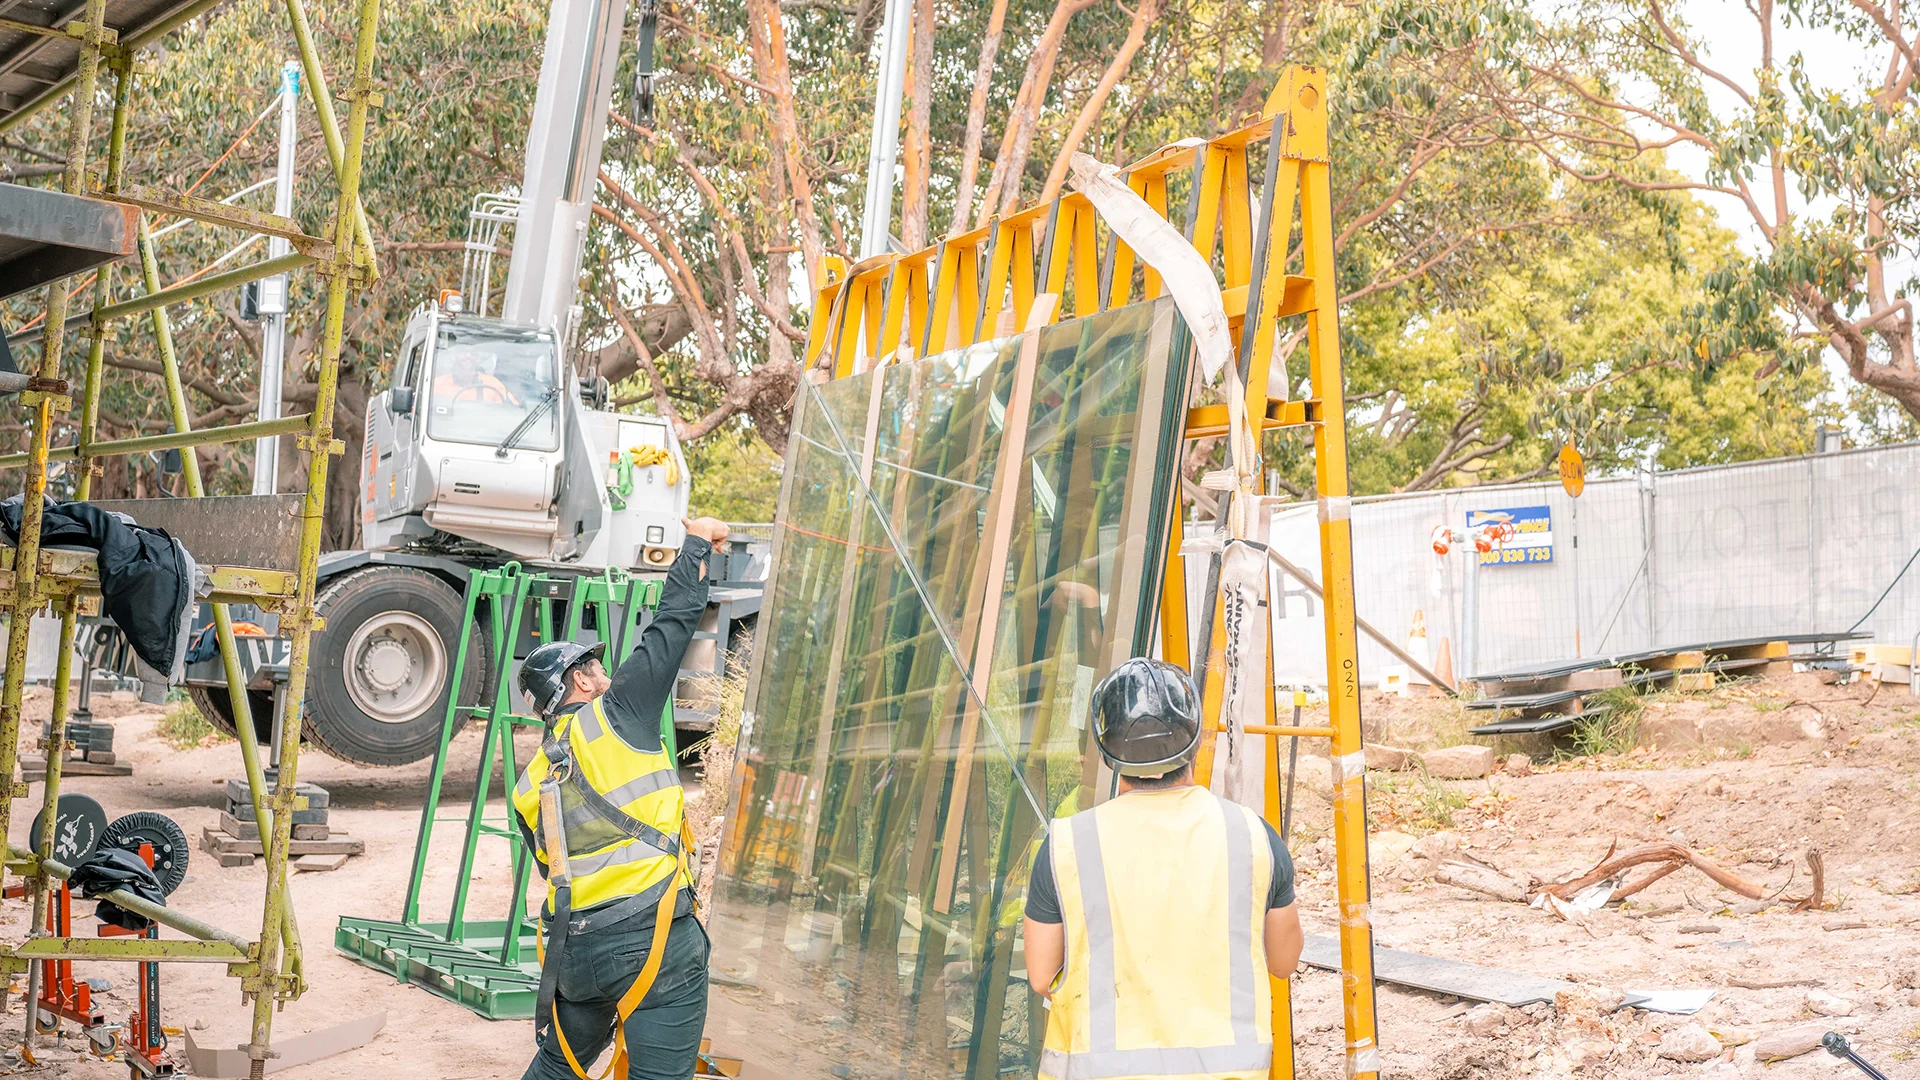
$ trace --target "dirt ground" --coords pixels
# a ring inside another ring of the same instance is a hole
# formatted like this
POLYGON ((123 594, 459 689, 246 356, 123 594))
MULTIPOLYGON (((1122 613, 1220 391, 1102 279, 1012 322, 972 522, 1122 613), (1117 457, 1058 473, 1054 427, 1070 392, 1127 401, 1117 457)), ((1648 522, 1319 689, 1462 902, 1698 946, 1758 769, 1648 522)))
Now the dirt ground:
MULTIPOLYGON (((1793 674, 1687 695, 1658 695, 1591 756, 1569 757, 1543 744, 1499 748, 1532 751, 1531 773, 1441 783, 1416 772, 1370 773, 1374 923, 1378 944, 1580 983, 1557 1003, 1513 1011, 1381 986, 1382 1075, 1433 1080, 1508 1077, 1847 1077, 1852 1068, 1820 1051, 1768 1066, 1754 1063, 1752 1038, 1810 1024, 1844 1032, 1889 1075, 1920 1075, 1920 949, 1920 830, 1920 704, 1895 687, 1835 686, 1793 674), (1688 868, 1578 922, 1433 882, 1434 854, 1457 848, 1516 877, 1558 880, 1580 874, 1609 851, 1655 840, 1682 841, 1780 899, 1748 902, 1688 868), (1714 999, 1692 1018, 1612 1008, 1621 990, 1715 988, 1714 999), (1807 892, 1806 850, 1824 856, 1827 910, 1792 913, 1789 902, 1807 892)), ((367 852, 333 873, 294 876, 311 991, 274 1018, 277 1038, 385 1010, 387 1029, 367 1047, 276 1075, 298 1078, 381 1076, 387 1080, 518 1077, 532 1049, 529 1022, 493 1022, 350 961, 330 944, 338 915, 398 917, 428 768, 374 769, 343 764, 311 753, 301 773, 332 791, 332 825, 366 841, 367 852)), ((96 796, 112 815, 147 808, 173 815, 194 838, 217 818, 221 783, 241 770, 233 744, 177 752, 158 739, 148 707, 103 703, 99 713, 119 710, 116 749, 136 766, 131 778, 70 778, 71 788, 96 796)), ((1325 760, 1304 755, 1293 836, 1301 910, 1311 932, 1337 932, 1325 760)), ((188 1027, 202 1046, 245 1043, 249 1019, 222 967, 165 967, 166 1023, 188 1027)), ((1342 1077, 1339 977, 1309 970, 1293 980, 1299 1077, 1342 1077)), ((199 854, 174 904, 250 938, 256 934, 263 870, 215 868, 199 854)), ((1369 727, 1393 744, 1416 750, 1465 741, 1466 715, 1451 701, 1369 699, 1369 727)), ((72 1040, 59 1049, 42 1044, 36 1076, 121 1077, 126 1066, 87 1060, 72 1040)), ((458 740, 442 813, 463 813, 477 765, 477 739, 458 740)), ((506 908, 505 858, 483 860, 474 878, 477 912, 506 908)), ((114 984, 105 996, 107 1014, 123 1018, 132 998, 132 970, 115 964, 93 966, 114 984)), ((0 932, 17 941, 27 919, 21 903, 0 905, 0 932)), ((452 871, 437 859, 426 910, 444 903, 452 871)), ((22 1020, 16 992, 6 1030, 22 1020)))

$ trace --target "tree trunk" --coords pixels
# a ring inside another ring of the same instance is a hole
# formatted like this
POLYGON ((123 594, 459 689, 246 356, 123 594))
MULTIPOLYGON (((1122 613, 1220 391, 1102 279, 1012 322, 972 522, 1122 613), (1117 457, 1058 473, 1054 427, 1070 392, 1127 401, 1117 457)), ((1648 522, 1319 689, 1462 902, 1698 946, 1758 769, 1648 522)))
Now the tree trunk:
POLYGON ((1072 156, 1098 120, 1113 89, 1124 75, 1144 42, 1145 32, 1158 15, 1160 0, 1138 0, 1126 38, 1082 108, 1057 154, 1041 196, 1040 202, 1051 202, 1063 187, 1072 156))
POLYGON ((1008 0, 994 0, 982 46, 972 89, 963 144, 961 165, 953 214, 950 230, 964 230, 971 214, 983 136, 988 93, 1004 26, 1008 0))
POLYGON ((778 0, 749 0, 750 35, 763 50, 756 48, 758 82, 771 89, 778 137, 775 148, 785 171, 811 291, 820 288, 821 261, 825 253, 820 222, 814 211, 810 181, 794 103, 794 94, 778 0))
POLYGON ((911 49, 908 77, 910 107, 903 154, 904 178, 902 205, 902 239, 907 252, 918 251, 927 245, 929 234, 929 187, 931 156, 929 131, 934 82, 933 60, 936 23, 933 0, 915 0, 910 21, 911 49))
POLYGON ((1074 15, 1101 0, 1059 0, 1029 60, 986 191, 982 198, 975 226, 983 225, 993 214, 1009 212, 1018 206, 1021 179, 1036 130, 1039 112, 1044 102, 1067 25, 1074 15))

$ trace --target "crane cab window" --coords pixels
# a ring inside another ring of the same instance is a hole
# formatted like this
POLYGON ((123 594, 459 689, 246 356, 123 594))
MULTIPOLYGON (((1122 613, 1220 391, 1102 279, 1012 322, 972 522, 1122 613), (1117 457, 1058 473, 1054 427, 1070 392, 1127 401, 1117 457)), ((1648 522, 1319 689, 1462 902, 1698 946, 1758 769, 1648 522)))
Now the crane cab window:
POLYGON ((552 340, 536 333, 495 326, 443 325, 432 358, 428 434, 434 440, 500 446, 519 429, 513 448, 551 452, 559 447, 557 354, 552 340))

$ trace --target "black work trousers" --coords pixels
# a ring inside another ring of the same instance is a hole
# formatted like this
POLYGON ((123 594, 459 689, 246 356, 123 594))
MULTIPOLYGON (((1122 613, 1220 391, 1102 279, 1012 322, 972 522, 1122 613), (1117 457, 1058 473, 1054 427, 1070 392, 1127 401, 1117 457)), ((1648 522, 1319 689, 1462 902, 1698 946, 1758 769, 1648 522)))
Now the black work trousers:
MULTIPOLYGON (((629 1064, 627 1080, 684 1080, 693 1075, 707 1009, 710 944, 706 932, 694 915, 676 918, 669 929, 664 958, 653 985, 624 1025, 629 1064)), ((556 1012, 569 1046, 583 1067, 590 1070, 613 1038, 619 1000, 633 985, 648 957, 655 928, 651 920, 636 920, 571 936, 566 945, 557 984, 556 1012)), ((547 1026, 522 1080, 572 1080, 574 1074, 551 1026, 547 1026)))

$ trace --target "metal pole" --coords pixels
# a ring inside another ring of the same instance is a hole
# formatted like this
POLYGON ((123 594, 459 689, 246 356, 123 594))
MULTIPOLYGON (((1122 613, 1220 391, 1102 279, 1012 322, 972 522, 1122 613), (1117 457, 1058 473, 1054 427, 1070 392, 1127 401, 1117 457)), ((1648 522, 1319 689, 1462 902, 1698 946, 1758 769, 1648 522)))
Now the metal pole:
MULTIPOLYGON (((260 310, 263 316, 262 348, 257 419, 264 421, 279 418, 280 412, 289 287, 289 277, 283 273, 260 282, 260 310)), ((301 66, 290 61, 281 68, 280 131, 273 214, 290 218, 293 210, 295 152, 297 132, 297 107, 300 91, 301 66)), ((252 495, 275 494, 279 456, 279 436, 265 436, 255 441, 252 495)), ((278 259, 291 251, 290 242, 283 237, 269 237, 269 258, 278 259)))
MULTIPOLYGON (((64 411, 70 404, 48 393, 22 393, 20 403, 30 406, 29 471, 24 483, 22 514, 15 564, 15 590, 8 629, 6 669, 0 687, 0 778, 11 787, 15 771, 32 612, 39 608, 38 566, 48 450, 56 406, 64 411)), ((104 35, 105 0, 88 0, 82 28, 67 150, 68 160, 62 186, 66 194, 84 194, 96 88, 104 35)), ((59 376, 68 296, 65 283, 57 281, 50 286, 43 346, 36 373, 41 379, 59 376)), ((42 858, 50 856, 56 828, 61 761, 50 746, 43 795, 43 829, 40 837, 30 837, 42 858)), ((33 896, 29 937, 39 936, 46 915, 48 889, 45 874, 36 872, 28 881, 33 896)), ((22 1042, 31 1047, 37 1016, 37 965, 31 965, 22 1042)), ((68 674, 64 656, 71 651, 73 611, 71 600, 63 613, 62 642, 66 647, 57 675, 68 674)), ((64 753, 64 689, 58 688, 53 730, 64 753)), ((9 827, 12 797, 0 799, 0 833, 9 827)), ((97 397, 97 386, 86 391, 97 397)))
MULTIPOLYGON (((77 444, 53 448, 46 453, 45 460, 49 462, 69 461, 97 457, 126 456, 145 452, 247 441, 263 434, 283 434, 301 431, 309 425, 310 413, 264 422, 256 422, 198 431, 179 431, 125 439, 91 443, 85 456, 77 444)), ((0 471, 29 464, 31 458, 26 454, 0 455, 0 471)))
POLYGON ((1465 576, 1463 606, 1462 661, 1461 670, 1455 674, 1457 681, 1469 681, 1477 675, 1479 626, 1478 618, 1479 584, 1481 565, 1480 554, 1472 541, 1474 530, 1469 530, 1465 554, 1467 561, 1465 576))
POLYGON ((871 134, 860 255, 863 260, 889 251, 895 163, 897 159, 901 108, 911 23, 911 0, 888 0, 881 36, 882 43, 871 134))
MULTIPOLYGON (((244 678, 240 667, 228 604, 212 604, 216 633, 228 686, 230 704, 238 733, 257 820, 264 836, 272 823, 270 815, 264 812, 266 787, 258 766, 258 752, 244 678)), ((154 308, 151 317, 168 402, 170 421, 176 437, 193 435, 168 314, 165 308, 154 308)), ((140 216, 136 243, 145 287, 150 293, 159 289, 157 257, 146 217, 140 216)), ((200 498, 206 494, 195 451, 183 446, 182 469, 188 497, 200 498)), ((289 909, 286 921, 290 956, 298 959, 298 931, 289 909)))
MULTIPOLYGON (((287 859, 297 783, 303 708, 314 625, 315 589, 331 460, 335 447, 333 424, 347 296, 355 278, 367 279, 374 271, 372 250, 337 242, 333 258, 323 270, 327 293, 309 433, 300 440, 308 455, 308 475, 301 523, 298 588, 293 611, 281 624, 291 632, 286 700, 291 704, 284 722, 284 758, 276 779, 270 841, 261 821, 267 861, 267 886, 258 954, 260 976, 252 984, 254 1011, 248 1048, 253 1080, 264 1078, 274 1010, 285 989, 280 974, 280 933, 287 903, 287 859)), ((339 158, 337 223, 355 222, 359 210, 362 155, 370 106, 379 95, 373 73, 380 0, 360 0, 353 74, 342 96, 349 104, 344 144, 339 158)), ((309 32, 300 43, 310 84, 319 66, 309 32)), ((286 0, 291 21, 304 30, 307 20, 302 0, 286 0)))
POLYGON ((1580 583, 1580 564, 1578 514, 1579 497, 1571 496, 1571 525, 1572 529, 1571 562, 1573 581, 1573 600, 1575 651, 1576 658, 1584 655, 1582 640, 1582 605, 1580 583))

